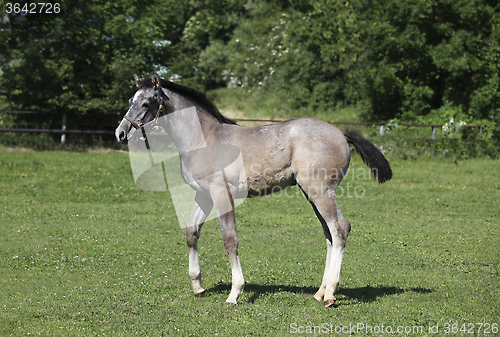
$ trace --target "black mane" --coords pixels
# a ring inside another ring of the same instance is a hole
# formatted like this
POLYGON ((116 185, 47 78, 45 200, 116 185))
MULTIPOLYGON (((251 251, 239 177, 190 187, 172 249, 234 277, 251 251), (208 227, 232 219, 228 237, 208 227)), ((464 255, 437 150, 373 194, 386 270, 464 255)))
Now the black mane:
MULTIPOLYGON (((204 93, 200 92, 188 87, 177 84, 173 82, 161 79, 161 86, 164 88, 174 92, 183 96, 186 98, 191 100, 202 107, 219 121, 219 122, 227 124, 236 124, 236 122, 222 115, 215 105, 208 99, 204 93)), ((144 78, 140 80, 139 85, 140 88, 147 87, 153 87, 153 83, 152 79, 148 78, 144 78)))

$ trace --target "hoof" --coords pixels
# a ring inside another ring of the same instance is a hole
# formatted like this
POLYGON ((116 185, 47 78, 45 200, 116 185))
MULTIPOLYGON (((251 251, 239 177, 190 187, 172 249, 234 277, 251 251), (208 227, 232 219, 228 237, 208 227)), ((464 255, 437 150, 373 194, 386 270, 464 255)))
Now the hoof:
POLYGON ((336 299, 330 299, 325 301, 324 302, 324 307, 329 307, 333 305, 335 303, 336 299))
POLYGON ((316 296, 317 295, 313 296, 313 299, 318 302, 322 300, 322 296, 321 298, 317 298, 316 296))
POLYGON ((199 298, 204 297, 205 293, 205 290, 203 290, 203 291, 197 294, 195 294, 195 297, 201 297, 199 298))
POLYGON ((237 306, 238 304, 237 303, 227 302, 226 300, 225 305, 228 306, 237 306))

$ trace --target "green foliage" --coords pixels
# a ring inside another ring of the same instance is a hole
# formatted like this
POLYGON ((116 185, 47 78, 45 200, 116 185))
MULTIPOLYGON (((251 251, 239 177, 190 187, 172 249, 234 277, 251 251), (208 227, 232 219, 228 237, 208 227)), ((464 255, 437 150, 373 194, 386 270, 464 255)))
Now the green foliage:
POLYGON ((365 119, 386 120, 396 117, 406 121, 423 121, 430 116, 438 114, 444 106, 462 110, 468 121, 493 121, 500 108, 500 82, 499 78, 500 50, 500 11, 497 2, 488 0, 468 1, 435 0, 379 1, 347 3, 341 0, 325 1, 309 1, 306 6, 293 6, 280 2, 256 1, 247 6, 248 11, 235 30, 228 43, 212 42, 203 54, 203 65, 216 65, 210 76, 222 79, 231 87, 242 87, 248 90, 260 89, 272 93, 285 89, 293 106, 324 110, 340 106, 357 105, 365 111, 365 119))
POLYGON ((398 125, 396 120, 394 120, 386 126, 384 136, 379 135, 379 128, 371 127, 366 127, 362 128, 363 132, 367 136, 383 149, 383 153, 391 159, 416 160, 445 160, 456 161, 483 157, 496 158, 500 158, 500 146, 491 131, 496 129, 496 125, 490 125, 483 127, 481 133, 479 128, 472 127, 463 121, 451 118, 448 122, 444 123, 443 127, 436 127, 434 137, 432 136, 432 127, 410 127, 398 125))
POLYGON ((341 83, 346 80, 345 71, 356 58, 352 50, 352 42, 348 40, 349 35, 356 36, 354 29, 354 17, 350 14, 350 7, 338 1, 329 3, 317 2, 310 2, 308 6, 302 6, 303 12, 294 7, 290 7, 283 4, 258 1, 248 7, 248 17, 241 21, 225 49, 219 44, 208 47, 209 52, 207 56, 213 59, 226 60, 225 69, 219 73, 229 86, 276 91, 284 90, 291 93, 288 96, 291 104, 296 107, 310 106, 315 107, 329 106, 345 99, 344 87, 341 83), (337 33, 324 28, 334 23, 337 33))
MULTIPOLYGON (((224 85, 224 81, 221 75, 221 67, 224 68, 226 61, 225 56, 215 54, 211 58, 209 49, 217 48, 229 41, 233 30, 238 25, 240 16, 244 13, 246 0, 228 0, 224 1, 212 0, 191 0, 186 2, 186 21, 178 27, 181 31, 179 38, 179 43, 173 47, 179 50, 176 58, 172 60, 172 65, 169 74, 174 79, 181 80, 183 84, 199 90, 213 89, 224 85)), ((176 7, 180 4, 176 3, 176 7)))
POLYGON ((127 100, 133 89, 132 72, 151 72, 155 64, 169 65, 167 61, 174 53, 164 41, 170 37, 165 33, 171 30, 175 31, 176 17, 172 11, 165 11, 165 15, 156 15, 157 11, 175 5, 167 2, 160 6, 151 2, 123 0, 106 3, 95 1, 67 1, 62 3, 60 14, 27 14, 22 16, 14 13, 6 16, 2 23, 1 57, 4 61, 1 67, 0 86, 1 94, 5 96, 5 108, 23 110, 99 112, 107 113, 127 110, 127 100))
POLYGON ((194 0, 161 2, 124 0, 103 4, 94 0, 83 2, 63 1, 60 15, 49 14, 7 15, 0 23, 2 34, 0 45, 0 104, 2 109, 96 112, 104 114, 122 114, 127 108, 127 99, 134 92, 133 71, 145 76, 154 72, 199 90, 211 90, 223 87, 239 88, 249 93, 260 91, 259 97, 270 96, 283 98, 283 108, 315 116, 314 112, 328 120, 335 120, 335 111, 350 109, 361 111, 364 120, 385 121, 396 118, 401 121, 444 124, 452 117, 473 124, 488 126, 484 131, 500 145, 500 4, 495 0, 378 0, 359 2, 304 0, 296 1, 270 0, 194 0))

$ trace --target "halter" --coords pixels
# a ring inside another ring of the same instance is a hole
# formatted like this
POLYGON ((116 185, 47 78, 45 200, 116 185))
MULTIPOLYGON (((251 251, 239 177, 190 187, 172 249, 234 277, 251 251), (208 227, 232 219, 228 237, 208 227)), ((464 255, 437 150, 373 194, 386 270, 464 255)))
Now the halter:
POLYGON ((158 108, 155 114, 153 119, 150 122, 140 125, 135 121, 131 118, 125 114, 124 119, 125 119, 130 122, 133 127, 138 130, 141 129, 143 137, 144 138, 146 138, 144 127, 146 125, 156 122, 160 116, 162 116, 161 112, 165 108, 164 104, 165 100, 169 100, 168 96, 165 95, 160 85, 160 82, 158 77, 158 81, 154 81, 154 86, 157 91, 156 96, 157 96, 158 108))

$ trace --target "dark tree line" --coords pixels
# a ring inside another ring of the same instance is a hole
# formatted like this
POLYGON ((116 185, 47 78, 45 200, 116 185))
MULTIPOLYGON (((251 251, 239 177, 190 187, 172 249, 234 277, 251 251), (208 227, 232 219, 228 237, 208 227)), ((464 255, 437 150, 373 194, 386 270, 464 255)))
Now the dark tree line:
POLYGON ((145 75, 155 72, 201 90, 208 90, 227 86, 246 89, 264 88, 266 92, 287 91, 292 106, 325 109, 341 105, 362 108, 369 120, 385 120, 397 118, 402 120, 440 122, 454 116, 469 122, 476 121, 493 126, 500 123, 500 3, 496 0, 369 0, 351 2, 335 0, 226 0, 180 0, 146 1, 120 0, 111 2, 67 0, 62 2, 59 14, 5 13, 0 24, 0 101, 3 109, 25 109, 59 111, 99 112, 109 114, 122 113, 127 107, 127 99, 134 90, 133 72, 145 75))

